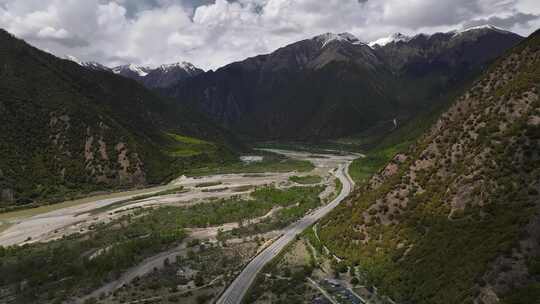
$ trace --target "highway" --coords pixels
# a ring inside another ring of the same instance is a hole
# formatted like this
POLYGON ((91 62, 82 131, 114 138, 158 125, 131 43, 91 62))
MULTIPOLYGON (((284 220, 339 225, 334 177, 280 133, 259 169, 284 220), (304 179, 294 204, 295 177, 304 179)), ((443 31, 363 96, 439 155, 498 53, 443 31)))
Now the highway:
POLYGON ((350 162, 339 166, 336 173, 336 177, 339 178, 343 186, 340 194, 331 202, 307 215, 287 228, 282 236, 255 257, 250 262, 228 287, 218 300, 216 304, 239 304, 258 274, 264 266, 280 253, 296 236, 325 216, 343 201, 351 192, 354 184, 348 173, 348 169, 350 162))

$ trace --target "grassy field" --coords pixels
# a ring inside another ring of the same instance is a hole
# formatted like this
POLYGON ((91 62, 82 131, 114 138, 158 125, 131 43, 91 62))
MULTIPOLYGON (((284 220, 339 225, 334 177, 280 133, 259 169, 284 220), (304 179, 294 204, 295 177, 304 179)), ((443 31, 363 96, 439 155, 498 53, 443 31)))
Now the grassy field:
POLYGON ((336 154, 347 153, 344 151, 356 152, 360 151, 358 145, 353 145, 346 143, 344 143, 337 141, 334 142, 330 141, 319 143, 297 142, 260 142, 255 144, 256 149, 275 149, 306 152, 316 154, 336 154))
POLYGON ((289 180, 296 183, 305 185, 310 184, 317 184, 321 182, 322 180, 322 178, 320 176, 316 175, 308 175, 306 176, 293 176, 289 177, 289 180))
MULTIPOLYGON (((257 191, 252 194, 257 201, 267 202, 268 207, 282 207, 278 210, 270 217, 266 218, 260 222, 248 225, 243 225, 228 232, 222 233, 219 237, 223 239, 236 238, 259 234, 284 228, 290 224, 304 216, 309 210, 313 210, 321 205, 319 194, 324 190, 324 186, 315 186, 311 187, 293 187, 286 190, 276 190, 272 188, 266 188, 257 191)), ((267 212, 272 210, 267 208, 267 212)))
POLYGON ((248 173, 282 172, 290 172, 294 171, 301 172, 308 172, 314 169, 313 163, 307 161, 290 159, 284 156, 272 153, 259 151, 258 153, 264 157, 263 161, 247 163, 241 162, 237 162, 225 164, 214 164, 201 168, 189 170, 186 174, 188 176, 201 176, 217 174, 248 173))
POLYGON ((213 143, 195 138, 190 137, 171 133, 166 134, 174 140, 174 144, 170 145, 168 148, 169 155, 176 157, 189 157, 199 155, 203 153, 213 152, 217 148, 213 143))
POLYGON ((226 223, 238 222, 263 216, 275 207, 282 207, 284 208, 316 198, 318 194, 321 190, 316 187, 295 187, 284 190, 269 187, 266 187, 255 190, 251 195, 252 199, 246 200, 238 198, 222 199, 210 203, 198 204, 187 208, 169 207, 158 208, 155 212, 161 213, 163 217, 174 217, 178 225, 191 228, 198 227, 216 226, 226 223))

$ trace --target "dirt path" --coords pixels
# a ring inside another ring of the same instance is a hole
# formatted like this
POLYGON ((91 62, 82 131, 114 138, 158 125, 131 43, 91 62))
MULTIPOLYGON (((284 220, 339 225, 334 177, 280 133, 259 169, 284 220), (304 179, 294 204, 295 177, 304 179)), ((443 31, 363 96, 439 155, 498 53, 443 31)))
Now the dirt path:
POLYGON ((97 298, 102 294, 107 294, 112 292, 131 282, 136 278, 148 274, 156 269, 160 269, 163 267, 166 260, 174 262, 178 256, 186 254, 187 250, 186 242, 179 245, 179 246, 146 259, 140 264, 129 269, 118 279, 108 283, 86 296, 77 300, 76 303, 84 303, 85 300, 89 298, 97 298))

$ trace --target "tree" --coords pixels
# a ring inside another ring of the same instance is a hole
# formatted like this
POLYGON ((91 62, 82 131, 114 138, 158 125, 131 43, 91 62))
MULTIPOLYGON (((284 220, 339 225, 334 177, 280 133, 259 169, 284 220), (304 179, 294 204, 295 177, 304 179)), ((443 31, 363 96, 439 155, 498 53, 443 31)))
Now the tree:
POLYGON ((203 276, 199 273, 197 273, 194 279, 195 286, 199 287, 203 285, 204 285, 204 280, 203 276))
POLYGON ((97 303, 97 299, 93 297, 91 297, 87 299, 84 302, 84 304, 95 304, 97 303))
POLYGON ((199 304, 203 304, 208 302, 213 298, 213 294, 202 294, 204 295, 200 295, 196 298, 196 302, 199 304))

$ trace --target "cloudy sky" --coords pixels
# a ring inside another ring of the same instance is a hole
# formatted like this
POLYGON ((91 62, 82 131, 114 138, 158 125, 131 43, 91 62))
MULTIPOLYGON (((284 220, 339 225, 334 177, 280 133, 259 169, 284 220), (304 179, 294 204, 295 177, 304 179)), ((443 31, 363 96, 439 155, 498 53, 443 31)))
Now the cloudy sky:
POLYGON ((526 35, 540 28, 540 0, 259 0, 0 0, 0 27, 37 46, 61 57, 72 55, 84 61, 97 61, 110 66, 128 63, 152 65, 182 61, 188 61, 205 69, 211 69, 251 56, 272 51, 286 44, 327 32, 350 32, 364 41, 370 41, 398 32, 408 34, 444 31, 488 23, 526 35))

